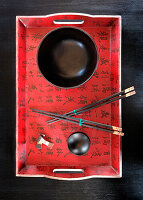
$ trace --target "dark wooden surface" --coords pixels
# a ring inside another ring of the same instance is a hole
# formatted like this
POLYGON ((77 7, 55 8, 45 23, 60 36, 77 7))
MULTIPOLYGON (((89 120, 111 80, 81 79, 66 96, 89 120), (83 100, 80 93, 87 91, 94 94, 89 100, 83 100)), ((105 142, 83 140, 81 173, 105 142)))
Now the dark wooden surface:
POLYGON ((142 128, 143 122, 143 58, 143 0, 107 0, 109 1, 101 0, 50 0, 1 0, 0 3, 0 199, 14 199, 18 200, 29 199, 35 200, 36 199, 45 199, 52 200, 56 199, 67 200, 77 199, 75 200, 85 199, 89 200, 93 199, 110 200, 122 200, 126 199, 139 200, 143 200, 143 156, 142 152, 143 138, 143 132, 142 128), (129 86, 134 85, 137 91, 137 95, 122 101, 122 115, 123 129, 126 134, 123 139, 123 177, 120 179, 92 179, 81 181, 60 181, 41 178, 21 178, 15 177, 15 68, 15 15, 41 15, 50 14, 56 12, 79 12, 93 14, 106 14, 113 15, 117 14, 122 16, 122 24, 123 28, 122 35, 122 88, 126 88, 129 86))

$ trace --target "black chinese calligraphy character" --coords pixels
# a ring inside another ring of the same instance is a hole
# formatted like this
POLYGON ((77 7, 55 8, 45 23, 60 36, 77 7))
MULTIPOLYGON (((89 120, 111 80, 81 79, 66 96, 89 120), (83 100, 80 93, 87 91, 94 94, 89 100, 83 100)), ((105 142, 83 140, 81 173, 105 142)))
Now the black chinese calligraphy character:
POLYGON ((63 101, 62 98, 63 97, 59 95, 57 96, 56 97, 56 101, 59 102, 63 101))
POLYGON ((67 100, 65 101, 63 105, 66 105, 64 104, 68 103, 74 102, 74 97, 69 96, 71 97, 66 97, 67 100))
POLYGON ((63 152, 61 148, 57 148, 56 151, 57 149, 57 158, 60 154, 64 153, 63 152))
POLYGON ((106 119, 109 115, 109 112, 105 111, 106 110, 101 110, 101 118, 105 117, 106 119))
POLYGON ((80 95, 78 98, 79 100, 78 99, 78 104, 86 104, 87 102, 87 96, 80 95))
POLYGON ((107 65, 108 62, 109 64, 109 60, 104 58, 102 58, 101 57, 100 62, 101 67, 103 64, 106 65, 107 65))
POLYGON ((56 143, 62 143, 62 139, 60 138, 56 138, 56 143))

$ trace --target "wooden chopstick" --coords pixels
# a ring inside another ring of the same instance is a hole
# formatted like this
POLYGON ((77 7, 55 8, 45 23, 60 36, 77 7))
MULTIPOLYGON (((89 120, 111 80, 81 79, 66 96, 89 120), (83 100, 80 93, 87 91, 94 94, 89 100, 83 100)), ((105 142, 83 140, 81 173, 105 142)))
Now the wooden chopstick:
MULTIPOLYGON (((50 112, 38 110, 31 108, 32 112, 33 112, 43 115, 51 117, 56 117, 58 119, 66 121, 77 124, 79 124, 79 121, 74 120, 77 119, 73 117, 69 117, 73 119, 65 118, 64 115, 56 114, 54 112, 54 114, 50 112)), ((82 123, 82 127, 83 126, 96 129, 99 130, 105 131, 110 133, 122 136, 125 134, 123 132, 115 131, 116 130, 111 130, 107 129, 92 125, 91 123, 91 125, 89 124, 82 123)))
MULTIPOLYGON (((82 107, 78 109, 75 110, 76 114, 80 114, 84 112, 86 112, 90 110, 107 104, 115 101, 120 99, 122 99, 118 97, 121 97, 117 95, 128 94, 129 96, 134 95, 132 94, 130 95, 130 91, 134 90, 134 86, 131 87, 126 89, 118 93, 112 95, 108 97, 98 101, 82 107), (118 96, 117 98, 113 98, 117 96, 118 96), (112 98, 114 99, 111 99, 112 98)), ((74 111, 70 111, 72 112, 69 112, 63 115, 68 116, 73 116, 75 115, 74 111)), ((50 124, 54 122, 59 121, 59 119, 51 119, 53 120, 49 120, 48 119, 47 124, 50 124)), ((124 95, 125 96, 121 98, 123 98, 128 97, 124 95)))

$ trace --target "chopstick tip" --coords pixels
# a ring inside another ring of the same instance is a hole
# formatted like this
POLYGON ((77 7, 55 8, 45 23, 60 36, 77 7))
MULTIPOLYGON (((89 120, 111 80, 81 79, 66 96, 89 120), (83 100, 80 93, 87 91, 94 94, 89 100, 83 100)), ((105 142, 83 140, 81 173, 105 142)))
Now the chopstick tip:
POLYGON ((127 97, 131 96, 137 93, 135 92, 137 91, 134 91, 127 93, 126 96, 127 97))
POLYGON ((114 126, 112 126, 113 130, 118 131, 122 131, 122 128, 114 126))
POLYGON ((134 90, 134 86, 132 86, 130 87, 126 89, 125 88, 125 93, 127 93, 133 90, 134 90))
POLYGON ((121 136, 124 136, 124 133, 122 132, 114 131, 113 134, 121 136))

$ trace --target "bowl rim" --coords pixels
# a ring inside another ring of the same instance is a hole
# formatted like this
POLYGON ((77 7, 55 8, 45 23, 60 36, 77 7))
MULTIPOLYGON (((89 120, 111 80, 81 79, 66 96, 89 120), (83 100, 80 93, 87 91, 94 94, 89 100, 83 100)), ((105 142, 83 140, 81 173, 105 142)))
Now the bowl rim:
POLYGON ((84 84, 89 80, 90 80, 93 75, 95 72, 97 68, 99 61, 99 52, 96 44, 94 40, 91 36, 91 35, 84 30, 80 28, 72 26, 61 26, 63 27, 59 27, 52 30, 47 33, 42 39, 39 44, 36 55, 36 62, 39 70, 43 78, 47 81, 52 85, 59 88, 64 89, 72 89, 77 88, 84 84), (70 28, 78 30, 82 32, 89 37, 94 45, 95 48, 97 53, 97 61, 94 69, 91 75, 83 82, 75 86, 67 87, 65 87, 59 86, 53 83, 46 78, 41 71, 40 66, 39 68, 38 58, 39 50, 43 42, 47 36, 51 34, 51 33, 56 31, 60 29, 64 29, 66 28, 70 28))

